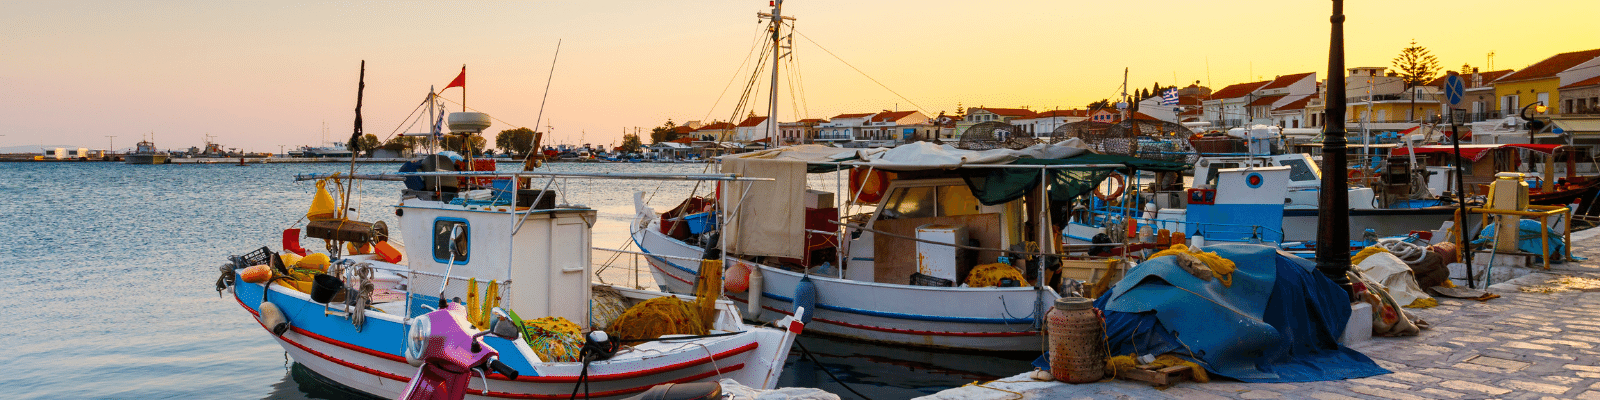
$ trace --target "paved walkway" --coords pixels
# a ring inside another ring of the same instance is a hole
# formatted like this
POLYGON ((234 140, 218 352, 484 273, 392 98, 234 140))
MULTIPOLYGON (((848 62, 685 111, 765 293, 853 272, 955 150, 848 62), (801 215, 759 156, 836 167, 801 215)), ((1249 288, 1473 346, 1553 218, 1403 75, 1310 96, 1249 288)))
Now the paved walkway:
POLYGON ((1540 284, 1560 276, 1600 277, 1600 228, 1573 234, 1574 253, 1591 260, 1552 266, 1551 274, 1535 274, 1489 288, 1504 297, 1483 302, 1441 298, 1439 307, 1411 311, 1433 325, 1416 337, 1388 338, 1380 337, 1352 346, 1394 373, 1367 378, 1339 381, 1279 384, 1258 384, 1223 381, 1207 383, 1184 383, 1162 390, 1124 380, 1081 385, 1038 382, 1028 379, 1026 373, 988 383, 947 390, 923 399, 1115 398, 1240 399, 1300 398, 1323 399, 1575 399, 1600 400, 1600 289, 1554 293, 1523 293, 1517 286, 1540 284))

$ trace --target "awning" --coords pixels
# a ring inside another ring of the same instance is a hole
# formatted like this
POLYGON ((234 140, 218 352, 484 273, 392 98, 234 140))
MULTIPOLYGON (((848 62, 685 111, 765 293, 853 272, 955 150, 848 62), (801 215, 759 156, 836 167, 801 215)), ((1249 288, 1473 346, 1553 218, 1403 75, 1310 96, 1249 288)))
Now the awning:
MULTIPOLYGON (((1553 144, 1498 144, 1494 145, 1460 145, 1461 156, 1471 161, 1476 162, 1482 159, 1492 150, 1507 148, 1524 149, 1546 154, 1553 154, 1556 150, 1565 145, 1553 144)), ((1395 149, 1391 154, 1397 156, 1408 155, 1413 148, 1419 155, 1434 154, 1454 154, 1454 146, 1433 145, 1433 146, 1403 147, 1395 149)))
POLYGON ((1555 126, 1567 133, 1575 135, 1600 135, 1600 119, 1586 118, 1584 119, 1551 119, 1555 126))

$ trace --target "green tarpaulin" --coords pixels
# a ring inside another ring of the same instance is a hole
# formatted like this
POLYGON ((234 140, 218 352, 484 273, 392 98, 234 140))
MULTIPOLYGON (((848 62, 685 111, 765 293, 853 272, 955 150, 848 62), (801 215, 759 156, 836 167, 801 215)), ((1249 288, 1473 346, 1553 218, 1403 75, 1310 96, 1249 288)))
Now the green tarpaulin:
POLYGON ((1119 164, 1127 167, 1107 167, 1087 169, 1050 169, 1043 173, 1038 169, 1013 168, 981 169, 963 169, 959 171, 976 198, 984 205, 997 205, 1006 203, 1022 197, 1030 190, 1036 190, 1042 176, 1048 175, 1051 180, 1048 185, 1051 201, 1068 201, 1090 192, 1113 171, 1127 173, 1131 170, 1166 172, 1178 172, 1188 168, 1188 164, 1114 155, 1085 154, 1061 159, 1040 159, 1024 158, 1015 160, 1011 165, 1074 165, 1119 164))

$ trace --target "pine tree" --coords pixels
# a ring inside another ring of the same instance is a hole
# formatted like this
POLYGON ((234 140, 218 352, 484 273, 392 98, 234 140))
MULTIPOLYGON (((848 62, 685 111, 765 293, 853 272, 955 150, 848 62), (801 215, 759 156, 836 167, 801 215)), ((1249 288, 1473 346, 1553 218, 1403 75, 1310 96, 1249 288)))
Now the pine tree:
POLYGON ((1405 82, 1407 88, 1424 84, 1434 79, 1440 71, 1437 59, 1424 47, 1418 45, 1413 38, 1411 46, 1404 48, 1401 52, 1393 61, 1393 65, 1397 73, 1405 82))

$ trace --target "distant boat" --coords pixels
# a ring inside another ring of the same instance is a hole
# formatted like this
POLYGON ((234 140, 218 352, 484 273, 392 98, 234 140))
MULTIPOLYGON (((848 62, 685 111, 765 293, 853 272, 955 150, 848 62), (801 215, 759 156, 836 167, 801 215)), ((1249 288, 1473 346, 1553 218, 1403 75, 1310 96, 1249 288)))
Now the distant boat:
POLYGON ((330 146, 318 147, 302 146, 298 151, 290 151, 289 154, 294 157, 313 158, 347 158, 352 156, 352 152, 347 149, 343 143, 335 142, 329 142, 330 146))
POLYGON ((170 163, 170 155, 164 152, 161 152, 155 149, 153 142, 147 140, 138 142, 135 152, 127 155, 124 158, 126 164, 165 164, 170 163))

